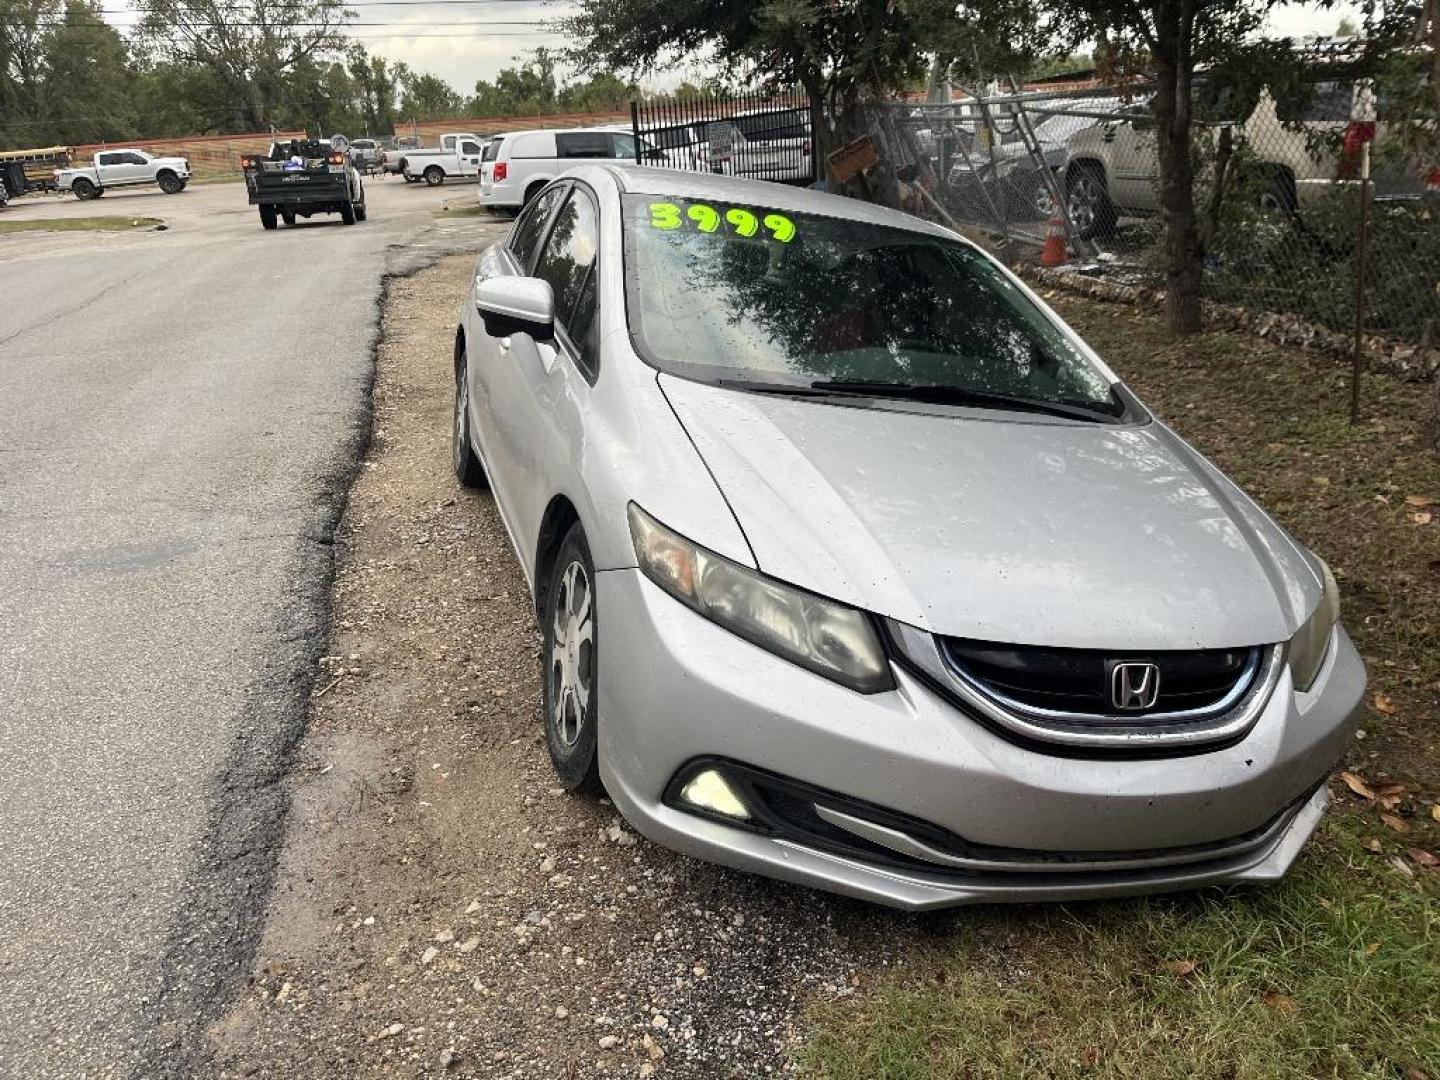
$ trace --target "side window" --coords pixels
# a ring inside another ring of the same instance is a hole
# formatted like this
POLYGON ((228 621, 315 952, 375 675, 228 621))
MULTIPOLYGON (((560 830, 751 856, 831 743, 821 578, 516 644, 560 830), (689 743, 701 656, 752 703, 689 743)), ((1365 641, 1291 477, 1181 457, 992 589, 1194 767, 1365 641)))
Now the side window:
POLYGON ((147 163, 144 157, 139 154, 131 152, 128 152, 122 155, 124 164, 142 165, 147 163))
POLYGON ((609 158, 611 154, 611 146, 609 132, 562 132, 556 134, 557 157, 562 158, 609 158))
POLYGON ((484 148, 482 159, 485 161, 494 161, 498 154, 500 146, 503 140, 499 138, 494 138, 484 148))
POLYGON ((460 152, 464 156, 472 156, 480 154, 480 147, 477 142, 467 141, 462 142, 460 152))
POLYGON ((613 156, 618 159, 635 161, 635 141, 633 135, 625 133, 613 133, 611 136, 613 148, 613 156))
POLYGON ((593 354, 585 358, 585 341, 590 337, 595 319, 594 272, 598 247, 598 215, 594 202, 585 192, 576 188, 556 215, 549 237, 536 264, 534 275, 550 283, 554 293, 556 318, 586 360, 593 363, 593 354))
POLYGON ((516 221, 510 237, 509 247, 524 272, 528 273, 533 261, 534 254, 544 233, 545 226, 555 208, 565 194, 566 189, 563 185, 548 189, 535 199, 516 221))
POLYGON ((117 163, 118 154, 108 153, 97 154, 96 163, 99 166, 105 166, 117 163))

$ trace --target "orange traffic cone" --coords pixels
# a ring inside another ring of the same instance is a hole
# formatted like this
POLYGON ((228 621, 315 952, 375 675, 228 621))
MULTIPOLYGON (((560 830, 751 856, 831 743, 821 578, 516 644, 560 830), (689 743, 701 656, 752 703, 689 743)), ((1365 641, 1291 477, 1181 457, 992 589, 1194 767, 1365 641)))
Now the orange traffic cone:
POLYGON ((1042 248, 1041 259, 1042 266, 1055 267, 1063 265, 1067 259, 1067 247, 1062 220, 1058 218, 1052 218, 1048 223, 1049 228, 1042 248))

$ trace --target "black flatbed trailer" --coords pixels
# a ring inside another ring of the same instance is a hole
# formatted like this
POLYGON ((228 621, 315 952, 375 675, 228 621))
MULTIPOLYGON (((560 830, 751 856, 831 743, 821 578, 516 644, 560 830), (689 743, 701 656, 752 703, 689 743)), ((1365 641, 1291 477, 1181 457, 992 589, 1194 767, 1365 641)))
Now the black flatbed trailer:
POLYGON ((241 163, 250 204, 258 207, 263 227, 268 230, 276 228, 280 220, 292 226, 298 217, 308 218, 317 213, 338 213, 346 226, 365 220, 367 215, 363 182, 347 150, 336 150, 329 143, 308 139, 276 142, 266 157, 243 157, 241 163))

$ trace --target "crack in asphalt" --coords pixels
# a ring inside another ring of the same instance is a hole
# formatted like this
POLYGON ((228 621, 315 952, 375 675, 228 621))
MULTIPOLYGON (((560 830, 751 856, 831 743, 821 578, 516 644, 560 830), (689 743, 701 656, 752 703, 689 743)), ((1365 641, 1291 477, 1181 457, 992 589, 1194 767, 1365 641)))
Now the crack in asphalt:
POLYGON ((164 977, 153 1014, 138 1019, 132 1043, 137 1049, 134 1078, 190 1078, 210 1070, 213 1052, 207 1029, 220 1017, 252 972, 285 835, 293 757, 310 720, 310 701, 321 659, 331 639, 332 589, 336 567, 334 538, 351 490, 373 438, 373 394, 383 329, 382 320, 392 281, 414 275, 445 256, 474 250, 458 237, 439 244, 430 242, 437 230, 432 224, 415 235, 407 245, 388 245, 373 306, 368 365, 347 440, 330 472, 322 476, 310 523, 294 534, 296 567, 290 601, 274 625, 275 648, 264 675, 251 686, 224 765, 213 782, 206 828, 181 893, 189 899, 172 924, 160 965, 164 977))
POLYGON ((75 305, 44 317, 29 325, 23 327, 0 339, 0 346, 4 346, 17 339, 40 328, 49 326, 60 320, 80 312, 121 287, 130 284, 133 279, 126 278, 115 282, 75 305))

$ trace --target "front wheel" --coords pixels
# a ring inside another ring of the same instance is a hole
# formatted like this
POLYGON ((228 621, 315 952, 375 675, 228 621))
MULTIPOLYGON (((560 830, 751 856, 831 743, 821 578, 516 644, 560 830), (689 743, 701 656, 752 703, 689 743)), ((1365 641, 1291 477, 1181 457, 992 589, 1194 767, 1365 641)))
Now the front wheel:
POLYGON ((259 215, 264 229, 269 230, 275 230, 278 226, 278 218, 277 209, 274 205, 266 204, 259 205, 259 215))
POLYGON ((340 214, 342 221, 345 225, 353 225, 356 220, 355 207, 351 202, 347 201, 340 205, 340 214))
POLYGON ((467 357, 464 351, 460 351, 457 364, 452 432, 452 464, 456 477, 463 486, 474 488, 485 488, 488 480, 473 448, 469 411, 469 393, 467 357))
POLYGON ((176 173, 166 171, 158 175, 157 182, 160 189, 164 194, 171 195, 176 194, 184 189, 185 184, 176 173))
POLYGON ((362 222, 367 220, 368 214, 364 189, 362 184, 360 188, 360 197, 358 202, 354 206, 356 220, 362 222))
POLYGON ((594 792, 600 789, 597 732, 597 622, 593 564, 583 530, 578 523, 570 528, 550 569, 545 607, 542 617, 542 696, 547 744, 554 769, 566 790, 594 792))
POLYGON ((445 178, 444 170, 438 166, 431 165, 425 169, 423 175, 425 183, 429 186, 439 186, 444 182, 445 178))
POLYGON ((1066 191, 1069 216, 1077 235, 1082 239, 1089 240, 1108 236, 1114 233, 1117 219, 1116 209, 1109 196, 1103 175, 1095 168, 1084 168, 1067 179, 1066 191))

